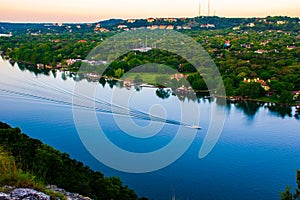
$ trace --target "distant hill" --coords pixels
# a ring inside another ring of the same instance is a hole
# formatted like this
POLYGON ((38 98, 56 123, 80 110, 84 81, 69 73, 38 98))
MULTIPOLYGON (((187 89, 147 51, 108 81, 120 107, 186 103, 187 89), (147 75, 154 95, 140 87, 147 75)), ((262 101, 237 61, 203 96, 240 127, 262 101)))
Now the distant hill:
POLYGON ((125 21, 122 19, 108 19, 110 20, 105 20, 98 22, 103 26, 116 26, 121 23, 125 21))
POLYGON ((201 17, 187 18, 159 18, 137 19, 126 20, 120 19, 110 19, 92 23, 65 23, 61 24, 53 23, 14 23, 0 22, 0 34, 12 32, 13 33, 32 33, 36 34, 45 33, 53 33, 76 32, 92 32, 98 28, 104 28, 111 31, 122 29, 148 28, 152 29, 165 27, 169 26, 170 29, 180 30, 189 29, 195 30, 202 29, 220 29, 235 28, 258 29, 256 30, 265 29, 275 29, 292 30, 298 26, 300 21, 299 18, 293 18, 284 16, 280 16, 261 18, 229 18, 214 16, 206 17, 208 16, 199 16, 201 17), (154 26, 163 26, 161 27, 152 27, 154 26), (120 29, 119 25, 123 25, 120 29))

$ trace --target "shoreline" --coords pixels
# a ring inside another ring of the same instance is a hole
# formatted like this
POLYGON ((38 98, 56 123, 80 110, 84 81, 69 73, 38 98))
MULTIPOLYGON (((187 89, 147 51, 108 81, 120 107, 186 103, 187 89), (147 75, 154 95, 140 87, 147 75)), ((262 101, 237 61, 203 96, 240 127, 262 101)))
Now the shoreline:
MULTIPOLYGON (((257 102, 262 103, 273 104, 276 106, 283 106, 296 107, 300 106, 300 103, 296 103, 298 102, 296 101, 292 103, 281 103, 270 98, 266 96, 258 99, 254 99, 246 97, 238 96, 221 96, 214 94, 212 94, 210 95, 219 98, 225 98, 231 102, 232 103, 234 103, 242 101, 246 101, 257 102)), ((38 70, 37 64, 35 64, 28 62, 24 61, 16 60, 12 58, 8 57, 8 59, 4 58, 1 54, 2 59, 5 60, 12 61, 15 63, 20 63, 33 66, 38 70)), ((56 68, 52 66, 50 67, 52 68, 48 68, 45 66, 43 70, 53 70, 68 71, 72 72, 72 70, 70 68, 66 67, 56 68)), ((143 83, 140 85, 148 85, 153 87, 154 88, 165 88, 158 85, 156 85, 152 83, 143 83)), ((210 93, 210 91, 208 90, 191 90, 194 91, 196 93, 210 93)), ((123 80, 122 79, 113 77, 103 76, 106 79, 111 79, 119 81, 123 80)), ((185 92, 187 91, 182 91, 185 92)))
POLYGON ((296 107, 298 106, 297 102, 293 103, 282 103, 274 101, 268 101, 272 99, 270 99, 267 97, 262 97, 264 98, 268 98, 268 100, 257 99, 247 98, 248 97, 234 96, 226 96, 212 95, 218 98, 226 98, 226 100, 228 100, 232 103, 238 103, 236 102, 246 101, 255 102, 271 104, 272 107, 272 105, 277 106, 281 106, 296 107))

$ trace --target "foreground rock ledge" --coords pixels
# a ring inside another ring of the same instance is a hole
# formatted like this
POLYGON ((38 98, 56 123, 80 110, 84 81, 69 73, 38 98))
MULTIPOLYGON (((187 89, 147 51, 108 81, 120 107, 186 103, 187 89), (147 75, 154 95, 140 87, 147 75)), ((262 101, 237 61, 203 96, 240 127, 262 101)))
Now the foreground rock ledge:
MULTIPOLYGON (((13 189, 10 193, 6 193, 0 192, 0 200, 49 200, 51 199, 50 196, 42 192, 37 191, 33 189, 25 188, 16 188, 18 189, 13 189)), ((52 185, 53 186, 47 186, 47 188, 53 191, 55 191, 63 195, 69 200, 89 200, 91 199, 87 197, 83 197, 83 196, 76 193, 71 193, 52 185)), ((11 187, 7 186, 10 188, 13 188, 11 187)))

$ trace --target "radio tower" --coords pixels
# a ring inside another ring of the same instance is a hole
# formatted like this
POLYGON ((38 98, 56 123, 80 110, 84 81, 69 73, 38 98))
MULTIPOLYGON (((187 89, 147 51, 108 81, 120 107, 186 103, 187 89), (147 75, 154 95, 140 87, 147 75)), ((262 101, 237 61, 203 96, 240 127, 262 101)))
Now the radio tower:
POLYGON ((198 16, 201 16, 201 2, 199 2, 199 6, 198 10, 199 8, 198 12, 198 16))
POLYGON ((208 16, 210 16, 210 0, 208 0, 208 16))

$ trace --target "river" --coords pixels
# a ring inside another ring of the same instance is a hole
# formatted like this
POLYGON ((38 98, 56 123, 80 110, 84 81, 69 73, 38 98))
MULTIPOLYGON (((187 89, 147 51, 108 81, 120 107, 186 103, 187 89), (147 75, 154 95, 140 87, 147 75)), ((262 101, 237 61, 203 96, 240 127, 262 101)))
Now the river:
MULTIPOLYGON (((172 118, 173 122, 181 121, 180 107, 184 109, 198 108, 200 112, 200 122, 201 130, 196 130, 196 135, 190 146, 179 159, 163 168, 156 171, 145 173, 131 173, 118 171, 107 166, 96 159, 85 147, 77 131, 72 110, 72 93, 76 83, 74 75, 64 72, 56 72, 48 71, 40 74, 35 70, 29 70, 17 64, 11 65, 8 61, 0 60, 0 120, 14 126, 20 127, 24 133, 69 154, 74 158, 93 168, 102 172, 107 176, 118 176, 127 185, 135 190, 139 196, 145 196, 151 199, 159 200, 174 199, 188 199, 192 200, 207 199, 250 200, 257 199, 268 200, 279 199, 279 192, 284 190, 287 185, 296 188, 296 170, 300 168, 300 120, 294 116, 296 109, 270 109, 261 104, 251 103, 221 105, 214 99, 209 100, 200 97, 195 99, 170 95, 165 98, 157 97, 157 88, 142 88, 137 91, 135 88, 118 87, 108 83, 102 85, 82 80, 86 84, 97 85, 98 96, 108 102, 113 95, 125 94, 130 96, 128 101, 130 107, 143 112, 142 116, 138 115, 134 121, 141 126, 147 125, 149 119, 142 119, 144 115, 152 105, 160 105, 164 107, 166 116, 172 118), (214 106, 226 110, 225 122, 221 135, 213 149, 205 158, 199 159, 198 154, 207 132, 211 117, 211 111, 214 106)), ((137 153, 153 151, 161 148, 170 143, 181 125, 174 123, 166 123, 157 135, 141 140, 134 138, 123 133, 115 121, 115 117, 112 113, 99 110, 96 114, 103 130, 110 140, 121 148, 137 153)), ((193 110, 187 119, 194 119, 193 110)))

